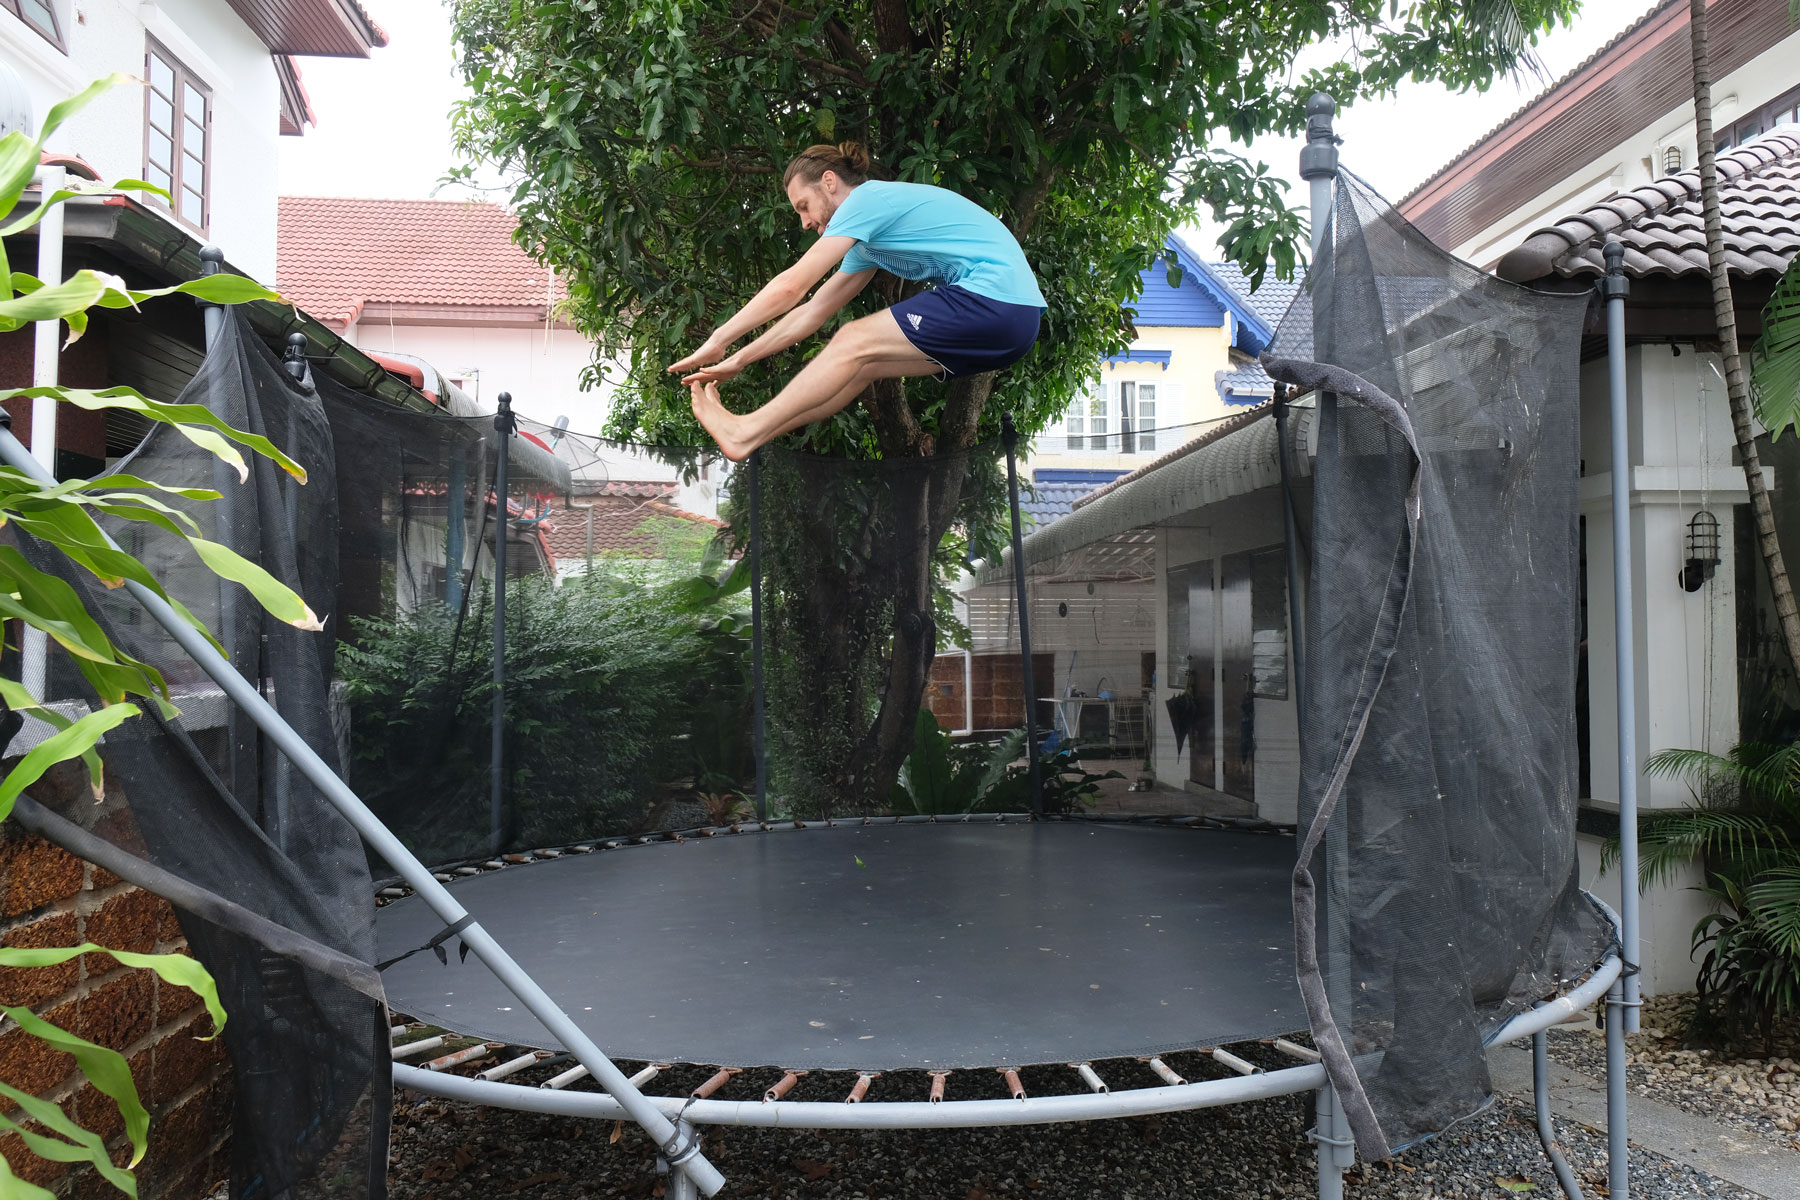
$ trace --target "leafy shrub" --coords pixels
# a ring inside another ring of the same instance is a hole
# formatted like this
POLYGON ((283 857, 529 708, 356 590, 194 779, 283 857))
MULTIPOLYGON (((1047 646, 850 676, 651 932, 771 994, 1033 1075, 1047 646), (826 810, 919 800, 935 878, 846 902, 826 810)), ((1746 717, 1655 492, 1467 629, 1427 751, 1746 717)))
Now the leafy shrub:
MULTIPOLYGON (((914 747, 903 765, 893 792, 893 809, 925 815, 946 815, 976 812, 1024 812, 1030 809, 1029 765, 1023 761, 1025 732, 1016 729, 995 743, 955 743, 929 710, 921 710, 917 718, 914 747)), ((1078 758, 1078 747, 1067 743, 1039 760, 1044 811, 1048 815, 1065 815, 1093 805, 1101 779, 1124 777, 1116 770, 1098 774, 1088 771, 1078 758)))
MULTIPOLYGON (((737 572, 669 580, 667 565, 612 564, 557 585, 539 578, 508 581, 504 742, 507 845, 550 845, 635 829, 660 787, 694 781, 715 790, 740 790, 754 767, 748 744, 749 683, 743 621, 726 606, 737 572)), ((356 624, 356 645, 341 650, 339 662, 351 705, 355 785, 424 859, 438 862, 488 852, 493 642, 491 585, 482 587, 463 622, 441 605, 356 624)))

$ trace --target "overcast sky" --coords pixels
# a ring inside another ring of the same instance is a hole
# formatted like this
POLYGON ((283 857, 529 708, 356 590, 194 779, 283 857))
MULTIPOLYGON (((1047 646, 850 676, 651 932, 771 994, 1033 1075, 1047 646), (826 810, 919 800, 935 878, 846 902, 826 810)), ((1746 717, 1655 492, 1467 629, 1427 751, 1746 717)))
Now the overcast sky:
MULTIPOLYGON (((365 6, 389 34, 390 43, 367 60, 307 58, 299 61, 318 124, 301 137, 281 139, 280 186, 283 193, 398 198, 452 198, 472 194, 464 189, 438 191, 438 180, 453 163, 447 113, 463 92, 455 76, 447 10, 433 0, 367 0, 365 6)), ((1339 117, 1343 162, 1394 201, 1611 38, 1652 7, 1650 0, 1588 0, 1572 28, 1555 32, 1539 47, 1546 78, 1502 82, 1486 94, 1454 95, 1434 84, 1406 84, 1393 100, 1345 110, 1339 117)), ((1290 203, 1304 205, 1306 196, 1297 179, 1298 140, 1265 138, 1244 152, 1290 182, 1290 203)), ((1213 254, 1216 231, 1202 217, 1193 235, 1202 253, 1213 254)))

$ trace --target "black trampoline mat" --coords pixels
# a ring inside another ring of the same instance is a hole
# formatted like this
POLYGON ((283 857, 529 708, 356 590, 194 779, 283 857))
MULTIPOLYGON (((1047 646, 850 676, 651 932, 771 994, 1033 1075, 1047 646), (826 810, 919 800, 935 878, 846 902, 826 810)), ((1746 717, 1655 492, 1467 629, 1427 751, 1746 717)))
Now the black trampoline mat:
MULTIPOLYGON (((1129 825, 1021 822, 817 827, 631 846, 493 870, 450 885, 457 898, 608 1054, 622 1059, 802 1069, 890 1070, 1014 1066, 1148 1055, 1292 1032, 1306 1026, 1295 980, 1289 883, 1296 843, 1283 835, 1129 825)), ((562 1048, 476 957, 460 960, 451 940, 446 966, 427 949, 383 973, 392 1010, 470 1035, 517 1045, 562 1048)), ((426 943, 443 925, 416 896, 382 907, 376 927, 383 960, 426 943)))

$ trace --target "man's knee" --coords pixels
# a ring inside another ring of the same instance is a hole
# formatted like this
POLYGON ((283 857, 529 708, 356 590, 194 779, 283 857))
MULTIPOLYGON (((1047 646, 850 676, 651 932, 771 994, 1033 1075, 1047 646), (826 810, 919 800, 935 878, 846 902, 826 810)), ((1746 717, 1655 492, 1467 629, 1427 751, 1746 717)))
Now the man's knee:
POLYGON ((864 364, 881 357, 882 346, 881 335, 883 331, 876 322, 886 321, 891 326, 894 320, 890 314, 883 312, 856 319, 847 323, 836 332, 829 343, 828 349, 864 364))

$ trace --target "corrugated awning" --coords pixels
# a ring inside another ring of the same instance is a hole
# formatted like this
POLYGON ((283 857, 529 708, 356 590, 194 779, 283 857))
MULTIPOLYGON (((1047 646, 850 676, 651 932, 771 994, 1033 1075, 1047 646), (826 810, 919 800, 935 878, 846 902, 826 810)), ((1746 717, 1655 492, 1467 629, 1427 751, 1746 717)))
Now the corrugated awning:
MULTIPOLYGON (((1155 463, 1083 499, 1069 515, 1023 539, 1023 557, 1028 567, 1163 521, 1280 483, 1276 430, 1272 408, 1204 434, 1155 463)), ((1291 461, 1299 478, 1309 477, 1314 408, 1295 405, 1290 423, 1291 461)), ((1011 577, 1010 550, 1000 562, 986 565, 977 576, 977 583, 1001 583, 1011 577)))

